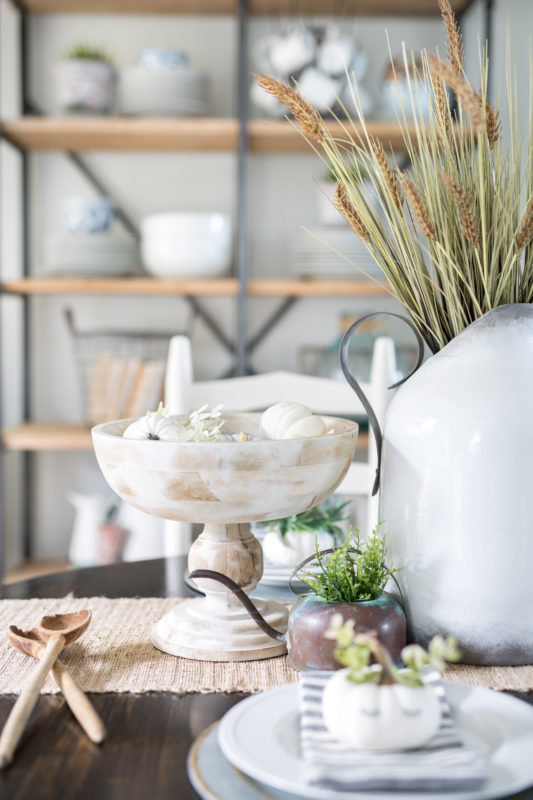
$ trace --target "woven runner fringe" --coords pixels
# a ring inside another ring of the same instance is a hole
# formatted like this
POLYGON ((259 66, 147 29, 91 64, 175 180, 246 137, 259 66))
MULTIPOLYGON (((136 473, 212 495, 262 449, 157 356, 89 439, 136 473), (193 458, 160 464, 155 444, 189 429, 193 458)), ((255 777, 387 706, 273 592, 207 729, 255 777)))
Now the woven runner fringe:
MULTIPOLYGON (((81 687, 88 692, 142 693, 151 691, 176 693, 257 692, 294 682, 298 679, 298 672, 287 666, 285 657, 245 662, 207 662, 190 660, 162 653, 151 644, 150 635, 152 625, 180 601, 175 598, 112 598, 74 598, 15 600, 0 600, 0 631, 5 632, 11 623, 22 629, 34 627, 43 615, 89 608, 92 612, 92 623, 79 640, 65 647, 61 658, 81 687)), ((533 666, 488 668, 455 665, 447 669, 444 678, 501 690, 524 692, 533 691, 533 666)), ((3 632, 0 636, 0 694, 18 694, 35 666, 35 661, 12 647, 3 632)), ((50 676, 42 690, 51 695, 60 691, 50 676)))

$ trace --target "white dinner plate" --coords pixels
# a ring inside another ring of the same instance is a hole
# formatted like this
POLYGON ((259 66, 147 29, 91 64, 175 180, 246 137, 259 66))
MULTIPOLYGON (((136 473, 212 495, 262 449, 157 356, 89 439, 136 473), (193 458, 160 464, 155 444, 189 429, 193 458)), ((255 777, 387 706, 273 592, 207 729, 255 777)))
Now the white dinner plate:
MULTIPOLYGON (((234 707, 224 716, 218 730, 218 738, 221 750, 228 761, 252 779, 280 791, 315 800, 390 800, 394 798, 413 799, 413 792, 348 792, 308 785, 304 779, 303 766, 299 750, 299 696, 297 683, 251 696, 234 707)), ((484 755, 489 763, 489 781, 483 788, 471 791, 447 792, 416 792, 416 800, 487 800, 509 795, 533 785, 533 707, 515 698, 491 690, 454 683, 446 683, 446 689, 456 723, 466 746, 484 755)))

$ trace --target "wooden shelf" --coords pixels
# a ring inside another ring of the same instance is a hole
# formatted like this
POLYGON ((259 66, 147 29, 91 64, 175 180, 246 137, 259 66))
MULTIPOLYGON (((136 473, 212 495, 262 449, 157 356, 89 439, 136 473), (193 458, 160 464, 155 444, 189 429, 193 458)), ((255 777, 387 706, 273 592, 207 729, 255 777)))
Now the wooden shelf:
POLYGON ((63 450, 88 450, 92 448, 92 440, 89 426, 53 422, 55 423, 24 423, 18 426, 6 429, 2 433, 2 444, 5 449, 16 451, 40 451, 63 450))
POLYGON ((34 13, 101 14, 152 14, 156 15, 165 14, 214 15, 236 14, 238 10, 238 0, 20 0, 20 4, 26 11, 34 13))
POLYGON ((138 118, 116 117, 39 117, 27 116, 19 119, 3 121, 2 128, 4 137, 23 150, 61 150, 80 151, 95 150, 118 151, 188 151, 211 152, 236 152, 238 143, 238 120, 227 118, 138 118))
MULTIPOLYGON (((68 13, 119 14, 236 14, 238 9, 237 0, 21 0, 22 7, 27 11, 37 13, 68 13)), ((300 0, 292 5, 285 0, 249 0, 250 13, 258 15, 287 15, 300 16, 308 14, 330 16, 339 12, 344 15, 371 16, 437 16, 439 12, 436 0, 343 0, 342 7, 323 0, 300 0)), ((458 14, 467 8, 472 0, 450 0, 453 7, 458 14)))
POLYGON ((321 297, 328 296, 332 297, 345 295, 354 296, 373 296, 387 294, 389 290, 385 284, 378 284, 372 281, 350 280, 250 280, 248 284, 248 292, 250 296, 261 297, 321 297))
MULTIPOLYGON (((338 14, 346 15, 379 17, 386 16, 411 17, 411 16, 432 17, 440 15, 437 0, 344 0, 340 6, 324 0, 299 0, 293 6, 293 16, 314 15, 323 15, 330 16, 338 14)), ((291 4, 284 0, 250 0, 250 10, 252 14, 259 15, 291 15, 291 4)), ((469 6, 472 0, 451 0, 451 4, 456 13, 461 13, 469 6)))
MULTIPOLYGON (((57 451, 92 450, 93 445, 90 428, 87 426, 56 422, 52 423, 32 423, 28 422, 12 428, 6 429, 2 432, 2 445, 6 450, 15 451, 57 451)), ((365 450, 368 446, 368 433, 364 431, 358 435, 357 450, 365 450)))
MULTIPOLYGON (((45 277, 41 278, 25 278, 0 284, 0 291, 7 294, 20 295, 85 294, 135 295, 157 295, 234 296, 240 291, 238 281, 232 278, 189 281, 162 280, 153 278, 88 278, 66 277, 45 277)), ((388 290, 385 284, 378 284, 372 281, 352 280, 277 280, 251 280, 248 284, 248 295, 258 297, 286 297, 339 296, 343 295, 358 296, 373 296, 387 294, 388 290)))
POLYGON ((4 282, 0 284, 0 291, 10 294, 32 295, 49 294, 102 294, 161 295, 165 294, 180 295, 228 296, 237 294, 239 286, 237 280, 233 278, 193 280, 166 280, 147 277, 88 278, 70 277, 36 277, 4 282))
MULTIPOLYGON (((173 151, 236 152, 238 144, 238 121, 234 119, 199 118, 195 119, 124 118, 111 117, 87 118, 55 117, 27 117, 3 122, 3 133, 6 138, 23 150, 112 151, 173 151)), ((249 120, 248 127, 250 151, 257 154, 280 153, 305 153, 312 155, 312 149, 296 126, 285 120, 261 120, 249 120)), ((374 120, 367 123, 368 131, 382 140, 386 148, 392 147, 395 151, 405 151, 405 146, 402 133, 395 121, 374 120)), ((327 126, 334 135, 342 138, 343 132, 341 123, 331 122, 327 126)), ((417 136, 414 125, 409 129, 412 136, 417 136)))

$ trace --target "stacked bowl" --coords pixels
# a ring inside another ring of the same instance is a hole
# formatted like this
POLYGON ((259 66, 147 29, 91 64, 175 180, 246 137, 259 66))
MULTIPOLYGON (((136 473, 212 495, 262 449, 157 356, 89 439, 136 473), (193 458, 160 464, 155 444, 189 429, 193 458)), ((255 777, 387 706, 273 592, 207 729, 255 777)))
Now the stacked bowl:
POLYGON ((65 230, 47 234, 44 245, 44 264, 48 273, 87 276, 124 275, 137 271, 140 259, 136 242, 130 237, 113 233, 109 230, 115 214, 115 208, 109 197, 68 197, 63 200, 62 219, 65 230))
POLYGON ((175 212, 155 214, 145 217, 141 222, 141 253, 144 266, 149 273, 161 278, 173 278, 188 279, 217 277, 227 273, 232 263, 232 228, 230 215, 214 212, 175 212))
POLYGON ((122 114, 140 116, 176 116, 180 117, 205 115, 207 110, 207 80, 205 74, 189 68, 187 55, 180 50, 166 49, 149 49, 141 52, 137 57, 135 66, 122 69, 119 85, 119 104, 122 114))

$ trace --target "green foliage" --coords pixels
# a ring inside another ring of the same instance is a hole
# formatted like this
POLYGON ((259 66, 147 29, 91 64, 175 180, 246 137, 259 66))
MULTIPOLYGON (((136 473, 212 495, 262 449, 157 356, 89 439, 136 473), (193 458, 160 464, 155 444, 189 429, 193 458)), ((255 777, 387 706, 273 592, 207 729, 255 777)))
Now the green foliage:
POLYGON ((402 657, 405 667, 399 668, 392 664, 387 651, 374 634, 355 634, 353 620, 344 621, 341 614, 334 614, 329 629, 325 634, 326 638, 335 640, 337 646, 334 652, 336 660, 349 670, 347 678, 356 683, 370 682, 375 683, 399 683, 409 686, 423 686, 423 672, 429 668, 442 672, 447 662, 458 661, 461 656, 454 637, 435 636, 431 641, 427 651, 419 645, 410 645, 402 649, 402 657), (371 655, 378 663, 370 664, 371 655))
POLYGON ((354 528, 344 543, 331 554, 321 555, 317 547, 315 559, 312 565, 318 565, 319 571, 300 571, 297 577, 304 583, 318 596, 327 602, 358 602, 374 600, 380 595, 389 578, 398 569, 385 567, 386 551, 385 539, 380 533, 381 523, 376 528, 366 541, 362 543, 359 530, 354 528))
POLYGON ((92 60, 101 61, 112 65, 113 60, 110 54, 102 48, 95 47, 87 43, 80 42, 73 46, 70 50, 65 53, 65 57, 68 59, 92 60))
POLYGON ((313 532, 325 532, 331 535, 335 544, 338 538, 342 537, 343 531, 338 523, 346 520, 347 516, 341 516, 342 512, 349 502, 337 502, 332 500, 299 514, 271 521, 269 528, 279 531, 283 539, 287 533, 304 531, 313 532))
MULTIPOLYGON (((361 183, 369 179, 370 174, 365 164, 360 160, 347 161, 346 169, 352 184, 356 184, 361 183)), ((340 174, 334 165, 330 165, 327 174, 327 181, 336 182, 339 180, 345 179, 345 173, 340 174)))

